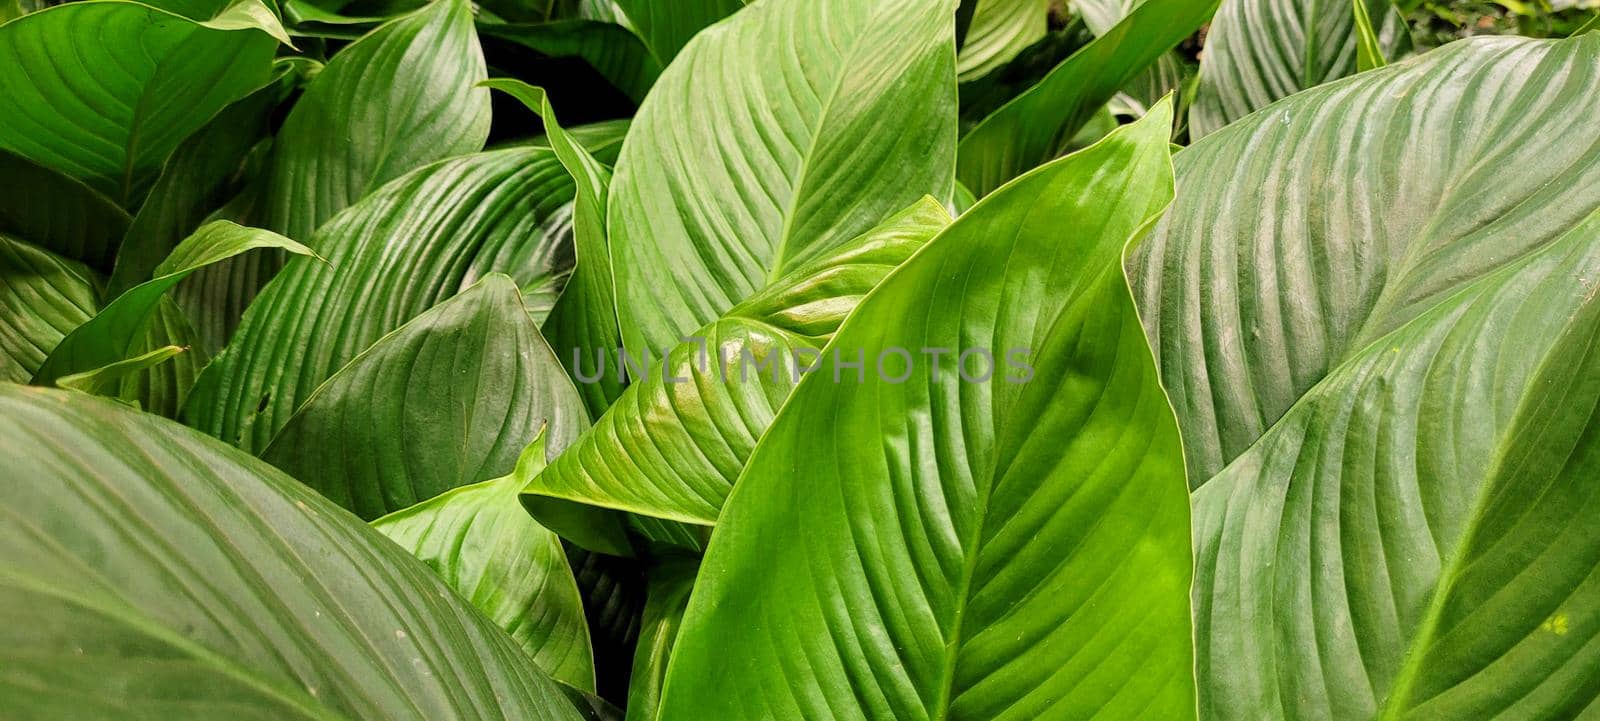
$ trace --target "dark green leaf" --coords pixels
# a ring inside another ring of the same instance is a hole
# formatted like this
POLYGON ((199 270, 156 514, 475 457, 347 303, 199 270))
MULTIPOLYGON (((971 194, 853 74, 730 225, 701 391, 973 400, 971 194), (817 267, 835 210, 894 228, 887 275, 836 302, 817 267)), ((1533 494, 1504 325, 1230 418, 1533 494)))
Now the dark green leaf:
POLYGON ((63 337, 92 316, 98 308, 98 281, 90 268, 0 233, 0 381, 24 383, 30 379, 63 337))
POLYGON ((479 30, 485 35, 509 40, 551 57, 580 57, 637 104, 641 102, 662 71, 662 66, 635 35, 617 24, 582 19, 533 25, 513 25, 485 24, 479 30))
POLYGON ((79 181, 12 153, 0 149, 0 232, 24 239, 58 255, 84 263, 101 272, 109 271, 130 220, 128 214, 114 202, 79 181))
POLYGON ((170 422, 89 395, 0 385, 0 452, 11 476, 28 482, 0 484, 0 603, 9 617, 0 630, 0 682, 7 714, 30 719, 212 718, 338 721, 362 719, 515 719, 519 721, 576 721, 581 718, 555 683, 536 670, 512 640, 448 590, 427 568, 363 523, 259 460, 170 422))
POLYGON ((675 0, 671 2, 661 2, 657 0, 615 0, 616 5, 625 13, 629 24, 638 34, 662 66, 668 65, 693 36, 705 28, 740 10, 746 4, 746 0, 675 0))

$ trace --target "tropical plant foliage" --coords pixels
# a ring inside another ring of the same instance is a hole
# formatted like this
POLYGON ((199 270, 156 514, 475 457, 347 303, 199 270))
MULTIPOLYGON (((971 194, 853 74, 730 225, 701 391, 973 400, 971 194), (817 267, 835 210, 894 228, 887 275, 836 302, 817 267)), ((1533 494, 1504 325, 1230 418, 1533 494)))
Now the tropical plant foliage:
POLYGON ((1589 4, 1265 0, 213 0, 0 0, 0 719, 594 720, 1562 720, 1600 715, 1600 24, 1589 4))

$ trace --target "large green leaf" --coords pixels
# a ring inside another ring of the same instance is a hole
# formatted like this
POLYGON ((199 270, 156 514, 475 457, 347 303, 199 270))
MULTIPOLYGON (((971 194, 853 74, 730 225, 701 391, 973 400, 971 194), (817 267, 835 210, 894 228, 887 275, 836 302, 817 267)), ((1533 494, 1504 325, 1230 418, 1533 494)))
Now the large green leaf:
POLYGON ((1209 718, 1316 719, 1580 718, 1576 710, 1593 705, 1600 684, 1600 653, 1593 644, 1600 617, 1600 580, 1595 577, 1600 531, 1593 508, 1600 419, 1593 419, 1600 367, 1591 356, 1600 322, 1593 281, 1600 272, 1600 212, 1575 230, 1464 287, 1367 345, 1315 386, 1245 454, 1196 492, 1195 510, 1199 561, 1194 595, 1202 706, 1209 718))
POLYGON ((252 24, 227 21, 198 22, 141 4, 116 0, 98 0, 61 5, 0 25, 0 99, 0 146, 74 177, 125 205, 135 204, 168 155, 217 111, 266 83, 277 42, 270 33, 282 34, 269 12, 252 24))
MULTIPOLYGON (((1196 72, 1195 67, 1175 51, 1169 51, 1161 56, 1122 90, 1135 100, 1147 106, 1152 105, 1170 93, 1179 92, 1178 114, 1182 125, 1187 107, 1182 100, 1184 85, 1196 72)), ((1072 0, 1071 8, 1082 17, 1086 26, 1097 36, 1108 33, 1135 8, 1146 0, 1072 0)))
POLYGON ((1189 609, 1190 544, 1186 487, 1177 427, 1164 397, 1120 266, 1123 245, 1164 207, 1173 194, 1168 142, 1172 105, 1163 103, 1142 120, 1090 148, 1024 176, 977 204, 866 298, 839 331, 829 348, 864 350, 871 359, 893 349, 982 348, 996 353, 992 361, 953 358, 892 361, 863 378, 813 373, 802 382, 760 443, 723 510, 672 653, 659 719, 753 718, 782 719, 1184 719, 1195 715, 1189 609), (1000 358, 1022 352, 1029 374, 1000 358))
POLYGON ((667 66, 692 38, 703 29, 743 8, 747 0, 676 0, 672 2, 661 2, 657 0, 614 0, 626 16, 628 23, 641 38, 662 66, 667 66))
POLYGON ((260 456, 367 520, 405 509, 454 488, 498 478, 512 471, 522 450, 546 427, 549 447, 559 453, 588 425, 580 399, 523 306, 518 288, 509 277, 495 274, 416 317, 365 350, 312 393, 260 456))
MULTIPOLYGON (((1226 0, 1220 7, 1206 37, 1205 50, 1201 58, 1199 86, 1190 115, 1191 136, 1197 139, 1281 98, 1311 87, 1357 73, 1359 39, 1350 3, 1339 0, 1226 0)), ((1378 29, 1381 48, 1389 58, 1410 47, 1409 30, 1404 19, 1389 0, 1361 0, 1371 18, 1382 20, 1378 29)))
POLYGON ((555 683, 533 668, 515 642, 448 590, 427 568, 355 518, 259 460, 176 424, 83 394, 0 385, 0 448, 10 481, 0 485, 0 601, 8 620, 0 629, 0 690, 8 714, 33 719, 207 718, 340 720, 373 719, 527 719, 577 721, 580 717, 555 683))
POLYGON ((131 219, 125 211, 113 201, 75 179, 8 151, 0 150, 0 232, 20 238, 66 258, 84 263, 101 272, 109 271, 131 219))
POLYGON ((243 227, 226 221, 216 221, 202 227, 177 247, 155 271, 153 279, 128 290, 109 303, 92 318, 77 327, 56 345, 34 376, 33 383, 47 386, 62 376, 79 373, 126 359, 143 351, 136 345, 145 338, 149 324, 165 294, 185 278, 203 267, 251 250, 273 248, 313 256, 309 249, 282 236, 264 230, 243 227))
POLYGON ((621 340, 616 311, 614 281, 605 218, 611 173, 561 126, 543 90, 515 80, 496 79, 486 84, 516 97, 543 119, 549 144, 575 183, 573 228, 576 266, 562 295, 551 310, 543 328, 560 361, 579 382, 579 392, 592 416, 598 418, 621 393, 625 381, 619 366, 601 367, 591 376, 585 376, 581 358, 587 351, 619 348, 621 340))
POLYGON ((292 260, 249 308, 233 341, 203 373, 188 404, 185 418, 195 426, 253 452, 260 451, 317 386, 379 338, 492 272, 506 272, 523 288, 548 283, 571 268, 566 208, 573 195, 572 184, 553 152, 546 148, 511 148, 455 158, 428 166, 397 179, 324 225, 310 244, 330 262, 292 260))
MULTIPOLYGON (((530 519, 517 499, 523 481, 537 472, 544 463, 545 449, 542 439, 524 451, 515 472, 500 478, 454 489, 413 507, 374 520, 374 527, 427 563, 455 589, 509 633, 546 673, 569 685, 592 693, 595 689, 594 665, 582 600, 559 537, 530 519)), ((509 298, 516 303, 515 288, 505 284, 509 298)))
POLYGON ((1176 156, 1179 193, 1173 208, 1131 265, 1143 315, 1182 428, 1192 483, 1202 483, 1250 446, 1305 393, 1345 359, 1459 289, 1552 241, 1600 206, 1600 145, 1587 120, 1600 115, 1600 37, 1588 36, 1561 42, 1484 38, 1449 45, 1424 56, 1303 93, 1203 140, 1176 156))
POLYGON ((49 353, 66 335, 93 315, 98 307, 98 280, 88 267, 0 233, 0 381, 27 382, 44 362, 49 353))
POLYGON ((749 7, 700 35, 663 74, 638 114, 622 150, 609 199, 608 221, 624 345, 636 355, 661 354, 785 272, 824 254, 928 194, 947 201, 952 189, 955 98, 951 18, 955 0, 768 0, 749 7))
POLYGON ((965 186, 979 198, 1032 168, 1062 154, 1073 137, 1099 109, 1145 69, 1208 20, 1219 0, 1146 0, 1108 30, 1056 67, 1040 82, 983 119, 959 141, 958 177, 965 186))
MULTIPOLYGON (((663 362, 629 371, 635 379, 610 410, 528 487, 527 492, 694 524, 713 525, 731 487, 777 411, 798 382, 802 367, 827 364, 820 351, 858 301, 951 221, 939 202, 927 198, 854 240, 791 271, 672 349, 663 362)), ((625 361, 615 356, 593 360, 614 365, 625 361)), ((539 515, 536 500, 529 505, 539 515)))
POLYGON ((480 150, 489 133, 490 113, 488 91, 474 86, 487 75, 467 0, 440 0, 377 29, 335 55, 296 102, 276 140, 258 224, 308 244, 321 223, 389 181, 433 161, 480 150))
POLYGON ((958 77, 964 81, 980 77, 1008 62, 1024 49, 1045 37, 1048 30, 1049 0, 977 0, 974 4, 969 26, 961 44, 957 65, 958 77))

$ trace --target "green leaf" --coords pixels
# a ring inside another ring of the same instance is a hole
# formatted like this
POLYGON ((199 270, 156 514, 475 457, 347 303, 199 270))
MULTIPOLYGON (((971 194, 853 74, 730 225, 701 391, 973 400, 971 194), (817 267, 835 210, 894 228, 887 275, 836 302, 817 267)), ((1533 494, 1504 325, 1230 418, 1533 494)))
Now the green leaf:
POLYGON ((135 400, 121 396, 122 385, 129 378, 167 361, 184 352, 183 347, 167 345, 133 357, 94 369, 58 378, 55 383, 58 387, 87 393, 115 398, 125 401, 134 401, 134 407, 140 407, 135 400))
POLYGON ((561 127, 544 91, 516 80, 496 79, 485 84, 513 96, 543 118, 548 142, 575 183, 574 216, 574 244, 576 265, 563 294, 552 309, 544 327, 558 358, 574 379, 583 379, 577 388, 593 418, 599 417, 622 392, 624 381, 620 366, 601 367, 592 376, 585 373, 581 359, 585 354, 620 347, 621 339, 616 310, 614 282, 606 224, 606 207, 612 174, 561 127))
POLYGON ((972 17, 958 54, 957 71, 960 80, 965 81, 980 77, 1005 64, 1030 45, 1044 38, 1048 30, 1049 0, 977 0, 972 17))
POLYGON ((579 19, 529 25, 483 24, 479 31, 484 35, 512 41, 550 57, 579 57, 588 63, 614 86, 637 103, 641 102, 662 72, 662 65, 648 51, 637 36, 620 26, 612 23, 579 19))
POLYGON ((1600 205, 1600 147, 1586 131, 1586 118, 1600 116, 1600 36, 1558 42, 1481 38, 1445 46, 1424 56, 1290 98, 1195 144, 1176 157, 1179 193, 1171 211, 1131 265, 1143 315, 1184 435, 1191 480, 1202 484, 1245 451, 1315 384, 1369 344, 1457 291, 1560 237, 1600 205))
POLYGON ((261 450, 316 387, 384 335, 493 272, 507 273, 523 288, 563 278, 571 261, 566 239, 573 185, 552 150, 545 148, 508 148, 441 161, 395 180, 324 225, 310 245, 328 258, 328 263, 293 259, 248 309, 232 342, 202 374, 186 407, 185 419, 195 426, 255 453, 261 450))
POLYGON ((514 470, 520 452, 546 427, 550 447, 559 453, 587 426, 587 418, 575 390, 527 314, 514 281, 496 273, 412 319, 362 352, 313 392, 260 456, 364 519, 409 508, 449 490, 497 478, 514 470))
POLYGON ((1202 25, 1215 9, 1218 0, 1146 0, 1114 26, 1057 66, 1044 79, 982 120, 962 138, 959 146, 958 179, 979 198, 1032 168, 1061 154, 1080 128, 1119 91, 1157 59, 1202 25))
POLYGON ((824 256, 798 267, 672 349, 664 361, 630 371, 635 378, 611 410, 528 486, 530 511, 542 518, 536 497, 547 496, 693 524, 713 525, 730 489, 777 410, 791 394, 803 367, 828 364, 821 350, 860 299, 951 221, 937 200, 926 199, 824 256))
POLYGON ((0 629, 0 687, 5 687, 7 712, 26 718, 122 719, 133 717, 301 719, 527 719, 573 721, 581 718, 554 682, 532 667, 515 642, 448 590, 427 568, 354 517, 262 462, 179 425, 84 394, 0 385, 0 455, 21 483, 0 483, 0 601, 9 619, 0 629))
POLYGON ((110 0, 71 3, 25 16, 0 27, 0 97, 8 98, 8 109, 0 115, 0 146, 74 177, 125 206, 134 206, 164 161, 179 144, 225 106, 266 83, 276 42, 265 24, 201 23, 136 3, 110 0))
MULTIPOLYGON (((1161 56, 1123 88, 1123 92, 1145 107, 1153 106, 1168 94, 1177 93, 1180 97, 1177 115, 1183 125, 1187 107, 1182 100, 1184 86, 1190 85, 1197 68, 1174 49, 1161 56)), ((1145 0, 1073 0, 1070 7, 1080 15, 1089 29, 1097 37, 1108 33, 1136 7, 1145 0)))
POLYGON ((1600 321, 1593 280, 1600 272, 1599 212, 1564 236, 1467 285, 1354 354, 1302 397, 1253 447, 1196 493, 1197 556, 1196 619, 1203 707, 1215 718, 1570 718, 1595 700, 1597 650, 1587 647, 1600 616, 1593 575, 1600 541, 1594 498, 1600 419, 1593 419, 1600 366, 1592 356, 1600 321))
POLYGON ((701 35, 664 73, 636 117, 620 156, 607 210, 623 344, 636 357, 661 354, 779 276, 830 251, 928 194, 945 201, 951 195, 956 117, 951 18, 955 0, 772 0, 751 6, 701 35))
POLYGON ((128 214, 114 202, 77 180, 10 152, 0 150, 0 232, 24 239, 56 254, 86 264, 99 271, 109 271, 130 222, 128 214))
POLYGON ((108 285, 108 293, 114 296, 152 278, 154 269, 187 237, 199 228, 210 215, 242 190, 242 176, 250 151, 269 136, 269 115, 289 91, 292 77, 285 68, 276 72, 274 82, 223 109, 215 118, 188 138, 170 157, 126 231, 108 285))
POLYGON ((150 320, 166 292, 200 268, 254 249, 273 248, 314 256, 311 250, 278 234, 217 220, 202 227, 177 247, 155 271, 155 278, 130 289, 109 303, 92 318, 78 326, 56 345, 34 376, 32 382, 37 385, 51 385, 59 378, 122 361, 139 352, 136 345, 144 337, 150 320))
MULTIPOLYGON (((1190 114, 1191 136, 1197 139, 1279 99, 1309 88, 1354 74, 1358 69, 1359 40, 1353 12, 1341 3, 1322 0, 1228 0, 1222 4, 1209 29, 1201 62, 1198 93, 1190 114)), ((1378 47, 1386 57, 1396 57, 1410 47, 1409 29, 1389 0, 1361 0, 1369 17, 1383 18, 1378 33, 1378 47)))
POLYGON ((958 719, 1194 718, 1189 602, 1190 559, 1187 496, 1179 438, 1119 265, 1124 244, 1171 200, 1172 178, 1167 146, 1172 109, 1166 102, 1099 144, 1026 175, 979 202, 866 298, 840 329, 829 348, 864 350, 870 359, 891 348, 993 348, 995 363, 969 356, 964 380, 956 357, 912 359, 908 377, 894 384, 903 362, 838 383, 823 373, 807 375, 764 437, 725 506, 672 652, 660 721, 715 718, 958 719), (1023 349, 1031 379, 1001 364, 1006 349, 1023 349))
POLYGON ((24 383, 33 377, 51 351, 70 332, 91 317, 98 308, 98 281, 90 268, 0 233, 0 381, 24 383))
POLYGON ((389 181, 431 162, 482 149, 491 122, 488 91, 474 86, 486 77, 486 68, 473 25, 470 7, 465 0, 441 0, 386 24, 336 54, 310 84, 278 132, 258 225, 312 245, 313 232, 325 221, 389 181))
POLYGON ((648 595, 641 622, 641 628, 634 656, 628 692, 627 721, 655 721, 672 649, 690 598, 699 564, 695 558, 674 556, 662 560, 650 570, 648 595))
POLYGON ((1357 72, 1363 72, 1385 66, 1388 61, 1378 33, 1373 26, 1370 13, 1365 0, 1351 0, 1352 10, 1357 41, 1357 72))
MULTIPOLYGON (((592 693, 595 688, 594 665, 581 597, 559 538, 533 521, 518 503, 519 479, 538 472, 546 454, 542 438, 523 453, 518 466, 533 466, 503 477, 454 489, 415 506, 377 519, 373 526, 434 569, 444 580, 510 635, 542 669, 558 681, 592 693)), ((516 291, 508 284, 505 290, 514 304, 516 291)))
POLYGON ((670 3, 653 0, 615 0, 616 4, 625 14, 629 24, 663 67, 667 66, 692 38, 703 29, 714 24, 744 7, 746 0, 676 0, 670 3))

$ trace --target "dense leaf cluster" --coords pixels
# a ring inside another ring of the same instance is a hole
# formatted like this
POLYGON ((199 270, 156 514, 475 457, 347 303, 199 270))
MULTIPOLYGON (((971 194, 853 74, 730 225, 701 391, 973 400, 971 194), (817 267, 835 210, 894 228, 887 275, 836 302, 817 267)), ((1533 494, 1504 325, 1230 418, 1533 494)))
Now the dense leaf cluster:
POLYGON ((1393 3, 1388 0, 292 0, 0 0, 0 719, 827 719, 1252 719, 1585 719, 1600 711, 1600 34, 1585 2, 1393 3))

